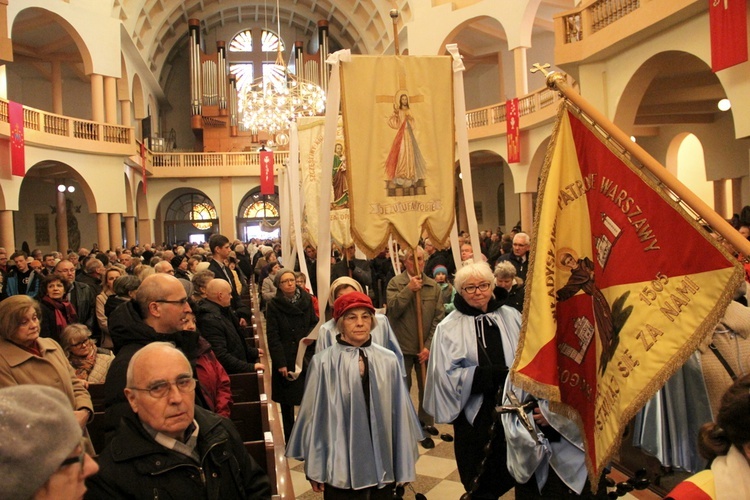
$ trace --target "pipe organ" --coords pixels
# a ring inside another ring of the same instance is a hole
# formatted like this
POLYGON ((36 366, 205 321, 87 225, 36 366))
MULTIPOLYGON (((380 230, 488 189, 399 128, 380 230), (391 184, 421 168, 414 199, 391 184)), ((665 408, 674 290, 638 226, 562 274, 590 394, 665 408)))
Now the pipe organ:
MULTIPOLYGON (((242 111, 239 107, 237 81, 234 75, 229 75, 229 65, 227 59, 227 42, 217 41, 217 51, 212 54, 205 53, 201 47, 201 37, 200 20, 189 18, 190 84, 191 126, 197 138, 196 145, 199 151, 208 152, 254 150, 259 141, 274 139, 263 132, 253 134, 249 131, 242 131, 242 111)), ((317 54, 304 54, 303 42, 295 42, 293 53, 296 77, 318 85, 327 91, 328 69, 324 62, 328 56, 328 22, 323 20, 318 22, 318 33, 319 49, 317 54)))

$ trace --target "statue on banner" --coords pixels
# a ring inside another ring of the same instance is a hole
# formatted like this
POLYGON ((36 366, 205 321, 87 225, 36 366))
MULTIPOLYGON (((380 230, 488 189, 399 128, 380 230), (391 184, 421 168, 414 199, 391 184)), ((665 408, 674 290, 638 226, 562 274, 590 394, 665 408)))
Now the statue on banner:
POLYGON ((343 143, 337 142, 335 146, 333 161, 332 184, 333 194, 331 204, 331 209, 348 208, 348 182, 346 177, 347 165, 346 157, 344 151, 343 143))
POLYGON ((393 113, 388 120, 389 127, 397 130, 385 164, 385 168, 387 179, 398 187, 404 189, 403 195, 424 194, 423 183, 426 171, 426 163, 420 149, 414 133, 414 118, 411 114, 408 93, 404 90, 397 92, 393 107, 393 113))

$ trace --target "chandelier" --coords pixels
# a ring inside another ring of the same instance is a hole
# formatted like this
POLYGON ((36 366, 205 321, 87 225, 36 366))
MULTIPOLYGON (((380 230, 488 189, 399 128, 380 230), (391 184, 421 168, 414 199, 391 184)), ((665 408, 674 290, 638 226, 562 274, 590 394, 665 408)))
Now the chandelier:
MULTIPOLYGON (((291 123, 301 117, 319 115, 325 111, 325 92, 316 84, 305 80, 289 72, 283 58, 281 44, 279 42, 276 60, 266 74, 256 79, 238 95, 238 106, 243 115, 242 122, 245 129, 255 133, 263 131, 273 135, 287 131, 291 123)), ((277 0, 277 12, 278 34, 280 37, 279 5, 277 0)))

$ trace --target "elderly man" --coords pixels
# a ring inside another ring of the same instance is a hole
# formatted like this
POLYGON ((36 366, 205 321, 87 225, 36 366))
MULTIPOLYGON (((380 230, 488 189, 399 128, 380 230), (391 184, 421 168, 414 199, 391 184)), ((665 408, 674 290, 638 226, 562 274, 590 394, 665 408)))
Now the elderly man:
MULTIPOLYGON (((405 271, 391 279, 387 288, 387 316, 395 333, 404 356, 408 390, 411 390, 412 369, 416 372, 419 400, 419 417, 427 432, 433 435, 438 433, 433 424, 435 419, 423 410, 424 380, 420 364, 426 364, 429 358, 430 341, 438 324, 444 318, 444 311, 441 287, 423 272, 417 272, 417 265, 420 270, 424 267, 424 250, 417 246, 416 255, 416 264, 411 250, 404 257, 405 271), (422 310, 422 332, 423 346, 420 351, 417 320, 417 306, 422 310), (420 304, 416 305, 417 292, 419 292, 420 304)), ((434 447, 434 442, 428 436, 420 443, 427 449, 434 447)))
MULTIPOLYGON (((78 316, 78 322, 85 324, 90 330, 94 331, 95 326, 99 328, 95 318, 95 306, 96 294, 94 289, 90 286, 82 282, 76 280, 76 273, 74 264, 67 260, 60 260, 55 267, 55 273, 68 283, 70 287, 67 298, 74 306, 78 316)), ((93 259, 98 265, 102 265, 97 259, 93 259)))
POLYGON ((101 292, 102 287, 101 280, 105 270, 104 264, 97 258, 89 258, 84 265, 84 272, 76 276, 75 280, 79 282, 84 283, 92 287, 97 295, 101 292))
POLYGON ((516 276, 519 278, 525 283, 528 269, 528 260, 530 248, 530 238, 527 233, 518 232, 513 238, 512 252, 503 255, 496 261, 498 262, 509 261, 516 269, 516 276))
POLYGON ((260 354, 258 349, 248 347, 240 331, 239 319, 231 309, 232 289, 227 281, 212 279, 206 287, 206 298, 198 305, 197 318, 198 328, 205 339, 210 343, 215 354, 221 364, 229 374, 249 372, 266 368, 261 364, 257 362, 260 354))
POLYGON ((105 383, 106 429, 115 430, 121 416, 125 415, 127 406, 123 392, 126 385, 126 371, 129 361, 138 350, 151 343, 158 341, 175 343, 177 347, 189 352, 197 348, 197 332, 183 332, 186 315, 191 311, 185 290, 179 280, 167 274, 154 274, 144 279, 136 293, 135 299, 115 308, 109 319, 108 324, 116 356, 109 369, 105 383))
POLYGON ((163 260, 159 262, 154 266, 155 273, 160 274, 164 274, 175 275, 175 271, 174 268, 170 262, 171 261, 163 260))
POLYGON ((375 325, 375 310, 368 296, 357 290, 335 299, 333 316, 339 333, 334 344, 314 356, 309 368, 305 391, 297 420, 287 446, 287 456, 304 460, 306 475, 316 493, 323 491, 325 499, 389 499, 394 498, 395 484, 415 481, 415 463, 418 456, 417 442, 422 438, 418 420, 403 380, 397 358, 394 353, 372 342, 371 332, 375 325))
POLYGON ((268 477, 247 453, 240 436, 231 422, 195 405, 196 380, 192 377, 192 368, 184 354, 167 342, 154 342, 138 351, 130 360, 127 370, 127 386, 124 390, 129 407, 109 446, 99 457, 100 474, 86 482, 89 488, 86 499, 151 498, 215 498, 228 499, 271 498, 268 477))
POLYGON ((216 279, 220 279, 229 283, 232 289, 232 308, 239 315, 242 327, 246 325, 251 316, 251 312, 248 307, 241 304, 240 296, 240 292, 237 288, 233 273, 228 265, 228 261, 231 250, 230 242, 226 236, 219 234, 213 234, 209 240, 209 246, 213 257, 209 265, 208 269, 214 273, 216 279))
POLYGON ((63 392, 53 387, 28 384, 0 389, 0 412, 3 430, 0 434, 0 476, 2 480, 0 499, 68 499, 81 498, 86 490, 84 480, 99 470, 98 464, 85 452, 82 430, 70 409, 70 403, 63 392))

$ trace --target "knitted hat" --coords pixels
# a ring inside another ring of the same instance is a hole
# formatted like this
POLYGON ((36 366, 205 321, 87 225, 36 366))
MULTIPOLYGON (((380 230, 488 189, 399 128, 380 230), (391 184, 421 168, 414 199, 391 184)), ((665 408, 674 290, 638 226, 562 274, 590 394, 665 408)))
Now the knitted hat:
POLYGON ((370 310, 374 315, 375 309, 370 298, 362 292, 352 292, 342 296, 335 300, 333 314, 334 319, 337 320, 345 313, 350 310, 356 308, 364 308, 370 310))
POLYGON ((330 286, 329 304, 332 308, 334 304, 336 292, 338 288, 345 285, 353 287, 357 292, 362 292, 362 288, 360 284, 354 279, 348 276, 344 276, 338 278, 332 282, 330 286))
POLYGON ((448 274, 446 266, 442 265, 437 265, 433 270, 433 277, 435 277, 440 273, 447 275, 448 274))
POLYGON ((276 274, 273 281, 274 281, 274 286, 279 289, 282 275, 287 274, 292 274, 293 277, 295 277, 294 271, 292 269, 288 268, 281 268, 276 274))
POLYGON ((21 385, 0 389, 0 476, 2 483, 0 490, 0 500, 25 498, 29 498, 44 485, 81 441, 82 431, 75 418, 70 402, 62 391, 50 387, 37 385, 21 385))

